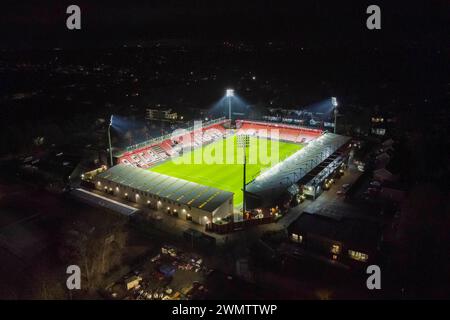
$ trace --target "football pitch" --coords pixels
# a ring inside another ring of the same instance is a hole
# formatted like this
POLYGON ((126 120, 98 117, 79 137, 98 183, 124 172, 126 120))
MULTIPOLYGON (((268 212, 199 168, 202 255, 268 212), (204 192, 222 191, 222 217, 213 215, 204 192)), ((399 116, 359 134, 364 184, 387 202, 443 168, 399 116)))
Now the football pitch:
MULTIPOLYGON (((238 148, 236 136, 231 136, 227 138, 219 140, 192 151, 185 152, 184 154, 150 168, 149 170, 178 178, 232 192, 234 193, 234 206, 238 207, 242 205, 243 197, 242 193, 243 181, 243 155, 242 148, 238 148)), ((273 141, 262 138, 250 137, 249 147, 246 148, 247 165, 246 166, 246 183, 250 182, 255 178, 263 171, 282 161, 294 153, 302 148, 302 145, 278 141, 273 141)))

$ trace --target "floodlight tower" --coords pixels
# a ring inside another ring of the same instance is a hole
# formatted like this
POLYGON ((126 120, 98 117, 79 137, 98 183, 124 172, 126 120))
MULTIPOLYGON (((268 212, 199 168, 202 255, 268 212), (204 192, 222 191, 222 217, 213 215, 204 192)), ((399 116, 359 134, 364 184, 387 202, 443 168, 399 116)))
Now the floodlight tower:
POLYGON ((334 133, 336 134, 337 123, 338 107, 337 109, 338 105, 337 99, 336 97, 332 97, 331 100, 332 104, 334 108, 334 133))
POLYGON ((111 140, 111 136, 110 131, 112 124, 113 119, 113 115, 111 115, 110 122, 108 126, 108 135, 109 147, 110 163, 110 167, 114 166, 113 165, 112 149, 111 140))
POLYGON ((226 96, 228 99, 229 115, 229 119, 231 122, 231 99, 234 95, 234 90, 232 89, 226 89, 226 96))
POLYGON ((246 185, 246 150, 249 145, 249 135, 244 134, 242 135, 238 135, 237 138, 238 147, 242 148, 243 150, 243 200, 243 211, 242 209, 243 215, 244 215, 246 211, 246 203, 245 199, 246 185))

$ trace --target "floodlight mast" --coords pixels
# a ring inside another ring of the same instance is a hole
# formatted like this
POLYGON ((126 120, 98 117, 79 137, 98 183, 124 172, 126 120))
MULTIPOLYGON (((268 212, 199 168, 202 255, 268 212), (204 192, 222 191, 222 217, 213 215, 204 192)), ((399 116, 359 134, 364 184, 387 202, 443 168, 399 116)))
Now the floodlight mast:
POLYGON ((336 135, 337 124, 338 104, 337 99, 336 97, 332 97, 331 100, 332 100, 332 104, 334 107, 334 132, 336 135))
POLYGON ((229 107, 229 119, 231 122, 231 96, 228 97, 229 107))
POLYGON ((244 149, 244 154, 243 171, 243 216, 246 212, 246 203, 245 199, 246 187, 246 144, 243 149, 244 149))
POLYGON ((112 125, 113 117, 113 115, 111 115, 110 122, 108 126, 108 135, 109 147, 110 163, 110 167, 114 166, 113 165, 112 149, 111 138, 110 130, 112 125))
POLYGON ((243 216, 246 212, 246 202, 245 198, 246 188, 246 150, 249 144, 249 135, 239 135, 238 138, 238 144, 243 150, 243 200, 243 206, 242 210, 243 216))
POLYGON ((229 120, 231 121, 231 99, 234 95, 234 90, 232 89, 227 89, 226 92, 226 97, 228 97, 229 116, 229 120))

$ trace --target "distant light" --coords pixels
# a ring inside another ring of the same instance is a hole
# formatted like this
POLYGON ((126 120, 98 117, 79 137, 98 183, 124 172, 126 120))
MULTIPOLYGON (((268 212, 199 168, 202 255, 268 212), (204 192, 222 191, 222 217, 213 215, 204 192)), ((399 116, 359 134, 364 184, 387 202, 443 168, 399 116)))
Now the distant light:
POLYGON ((112 125, 113 121, 113 115, 111 115, 110 121, 110 125, 112 125))
POLYGON ((234 90, 232 89, 227 89, 226 92, 226 97, 230 97, 234 96, 234 90))
POLYGON ((256 80, 256 76, 254 76, 253 75, 252 80, 256 80))

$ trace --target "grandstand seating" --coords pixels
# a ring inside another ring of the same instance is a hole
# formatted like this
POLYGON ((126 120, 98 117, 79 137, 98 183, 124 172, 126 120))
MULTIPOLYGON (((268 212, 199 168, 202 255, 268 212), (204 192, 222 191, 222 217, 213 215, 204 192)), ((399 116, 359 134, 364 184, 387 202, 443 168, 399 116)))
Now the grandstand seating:
MULTIPOLYGON (((148 146, 125 153, 119 160, 120 163, 131 166, 143 168, 147 168, 167 159, 178 155, 182 148, 197 148, 214 141, 225 136, 226 132, 225 128, 220 124, 215 124, 202 128, 202 134, 198 134, 200 129, 194 130, 179 136, 148 146)), ((260 137, 271 137, 271 130, 277 129, 279 134, 278 139, 297 143, 307 143, 322 134, 321 130, 302 128, 290 125, 271 123, 266 123, 242 120, 244 121, 237 121, 238 134, 244 133, 256 135, 260 137)))
POLYGON ((196 148, 216 140, 223 137, 225 133, 225 128, 220 124, 215 124, 201 129, 203 130, 201 135, 198 130, 190 132, 181 136, 175 137, 172 139, 167 139, 159 143, 142 148, 126 153, 119 159, 119 163, 135 167, 146 168, 150 167, 157 163, 165 160, 171 157, 177 156, 182 148, 187 148, 192 147, 196 148))
POLYGON ((271 123, 264 123, 249 121, 240 121, 238 125, 238 134, 242 134, 244 133, 254 135, 261 137, 273 137, 274 132, 270 132, 273 130, 278 130, 278 139, 297 143, 306 143, 316 138, 323 133, 321 130, 304 128, 297 127, 290 125, 279 124, 271 123))

